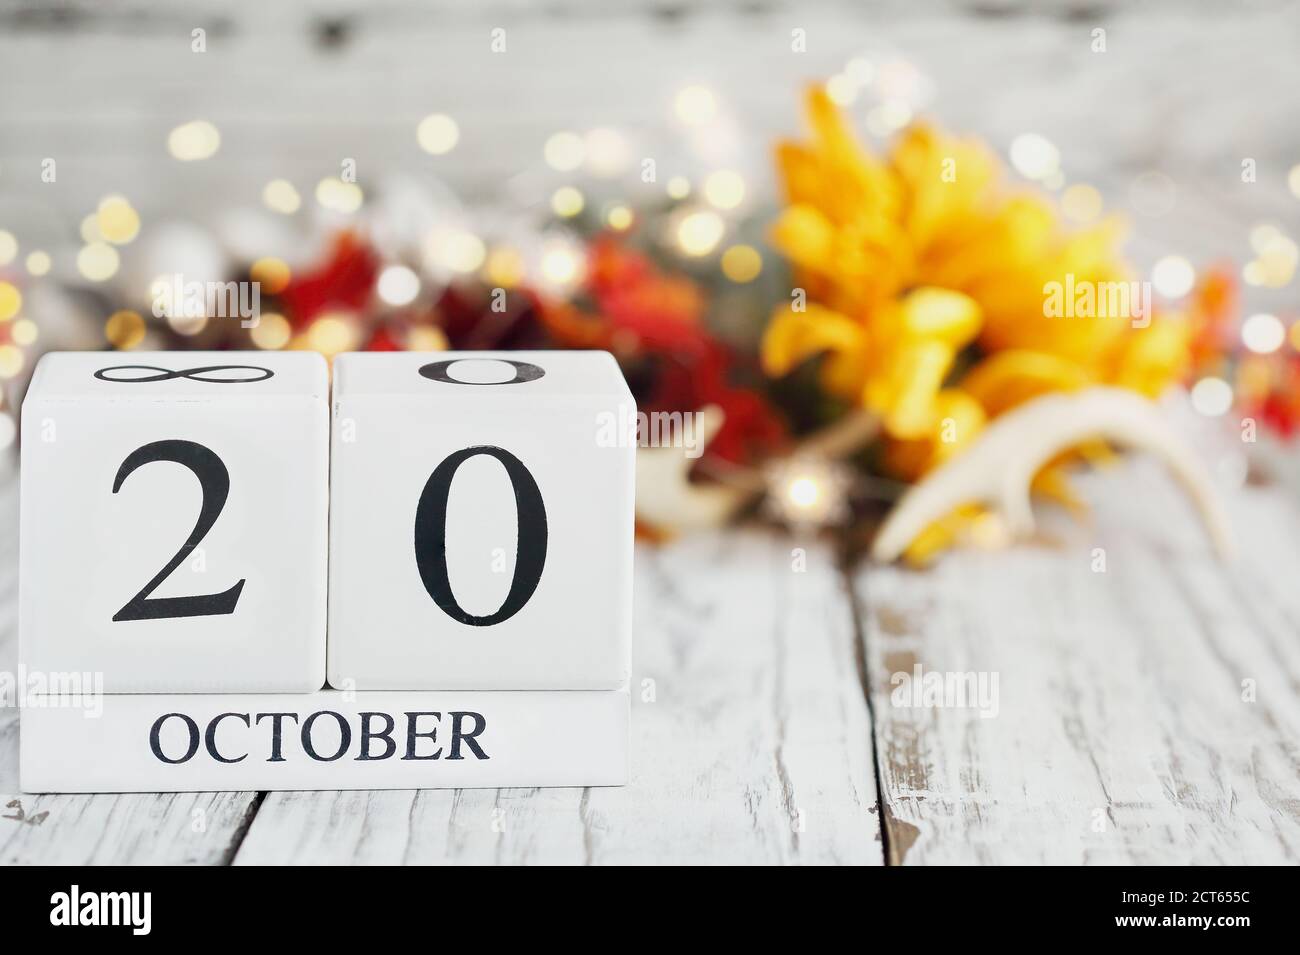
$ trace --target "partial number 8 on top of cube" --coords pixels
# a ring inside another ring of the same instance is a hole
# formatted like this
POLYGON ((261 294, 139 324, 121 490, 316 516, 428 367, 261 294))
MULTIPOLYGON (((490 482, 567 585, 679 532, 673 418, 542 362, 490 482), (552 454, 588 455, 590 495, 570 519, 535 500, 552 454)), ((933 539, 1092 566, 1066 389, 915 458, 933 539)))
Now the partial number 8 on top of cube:
POLYGON ((620 424, 634 417, 636 407, 616 363, 607 352, 354 353, 335 359, 331 480, 329 683, 340 689, 609 689, 625 685, 630 667, 631 583, 635 436, 620 424))

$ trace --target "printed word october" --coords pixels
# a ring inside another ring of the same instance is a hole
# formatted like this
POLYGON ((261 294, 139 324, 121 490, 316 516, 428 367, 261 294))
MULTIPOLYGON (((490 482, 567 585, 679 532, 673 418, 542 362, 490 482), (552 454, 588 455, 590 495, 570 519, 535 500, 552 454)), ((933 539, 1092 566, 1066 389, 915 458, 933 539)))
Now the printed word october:
POLYGON ((490 759, 479 738, 487 729, 487 721, 481 713, 465 711, 423 711, 409 711, 398 715, 377 711, 365 711, 350 715, 331 710, 319 710, 303 716, 295 712, 225 712, 212 717, 202 728, 194 718, 182 712, 164 713, 152 723, 148 742, 153 755, 164 764, 184 764, 197 757, 229 764, 252 758, 270 763, 309 759, 326 763, 346 758, 358 761, 388 760, 462 760, 469 755, 478 760, 490 759), (449 728, 450 736, 445 749, 439 742, 439 731, 449 728))

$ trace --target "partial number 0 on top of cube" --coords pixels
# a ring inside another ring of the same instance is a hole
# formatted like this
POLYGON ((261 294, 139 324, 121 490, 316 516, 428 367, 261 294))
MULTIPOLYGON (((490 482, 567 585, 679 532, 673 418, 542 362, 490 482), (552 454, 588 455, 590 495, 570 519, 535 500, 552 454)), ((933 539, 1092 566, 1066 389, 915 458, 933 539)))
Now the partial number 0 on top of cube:
POLYGON ((305 692, 319 689, 324 681, 328 493, 328 371, 319 354, 182 353, 51 353, 40 359, 23 407, 20 599, 20 658, 35 673, 99 673, 106 692, 305 692))
POLYGON ((614 359, 605 352, 365 353, 340 355, 335 361, 331 498, 329 683, 344 689, 607 689, 625 684, 630 664, 634 443, 617 423, 635 416, 635 404, 614 359))

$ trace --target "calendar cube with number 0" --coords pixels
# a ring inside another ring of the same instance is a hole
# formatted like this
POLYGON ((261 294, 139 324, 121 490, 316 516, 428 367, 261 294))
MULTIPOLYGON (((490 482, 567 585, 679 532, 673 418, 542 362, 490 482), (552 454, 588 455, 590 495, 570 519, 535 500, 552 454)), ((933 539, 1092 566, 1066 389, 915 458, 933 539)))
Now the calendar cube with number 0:
POLYGON ((613 689, 627 682, 630 648, 633 527, 634 443, 619 439, 614 424, 635 406, 613 357, 603 352, 528 352, 483 354, 347 354, 336 359, 333 405, 329 682, 338 689, 613 689))

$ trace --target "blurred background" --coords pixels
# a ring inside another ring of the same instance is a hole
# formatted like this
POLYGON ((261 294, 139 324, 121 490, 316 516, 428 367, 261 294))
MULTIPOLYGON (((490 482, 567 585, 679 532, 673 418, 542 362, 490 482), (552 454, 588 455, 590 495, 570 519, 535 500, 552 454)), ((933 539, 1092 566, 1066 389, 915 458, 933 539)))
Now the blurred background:
POLYGON ((609 347, 619 355, 644 406, 690 411, 711 404, 727 411, 715 472, 774 453, 844 413, 834 388, 781 383, 761 348, 773 309, 791 295, 790 253, 770 231, 792 191, 774 158, 777 142, 808 135, 807 90, 822 88, 860 139, 879 152, 916 119, 979 142, 1011 178, 1047 198, 1063 225, 1086 227, 1113 211, 1126 219, 1125 265, 1174 311, 1201 288, 1218 323, 1211 364, 1191 362, 1178 377, 1191 395, 1207 375, 1232 390, 1201 389, 1202 410, 1222 415, 1225 401, 1244 399, 1285 438, 1296 416, 1296 236, 1300 228, 1300 8, 1289 2, 967 2, 795 3, 782 0, 467 2, 40 2, 0 0, 0 444, 16 447, 15 410, 37 356, 46 349, 275 348, 609 347), (172 276, 203 282, 256 281, 262 319, 254 329, 158 298, 172 276), (1247 367, 1256 355, 1270 356, 1266 372, 1247 367), (493 310, 493 288, 513 293, 493 310))

